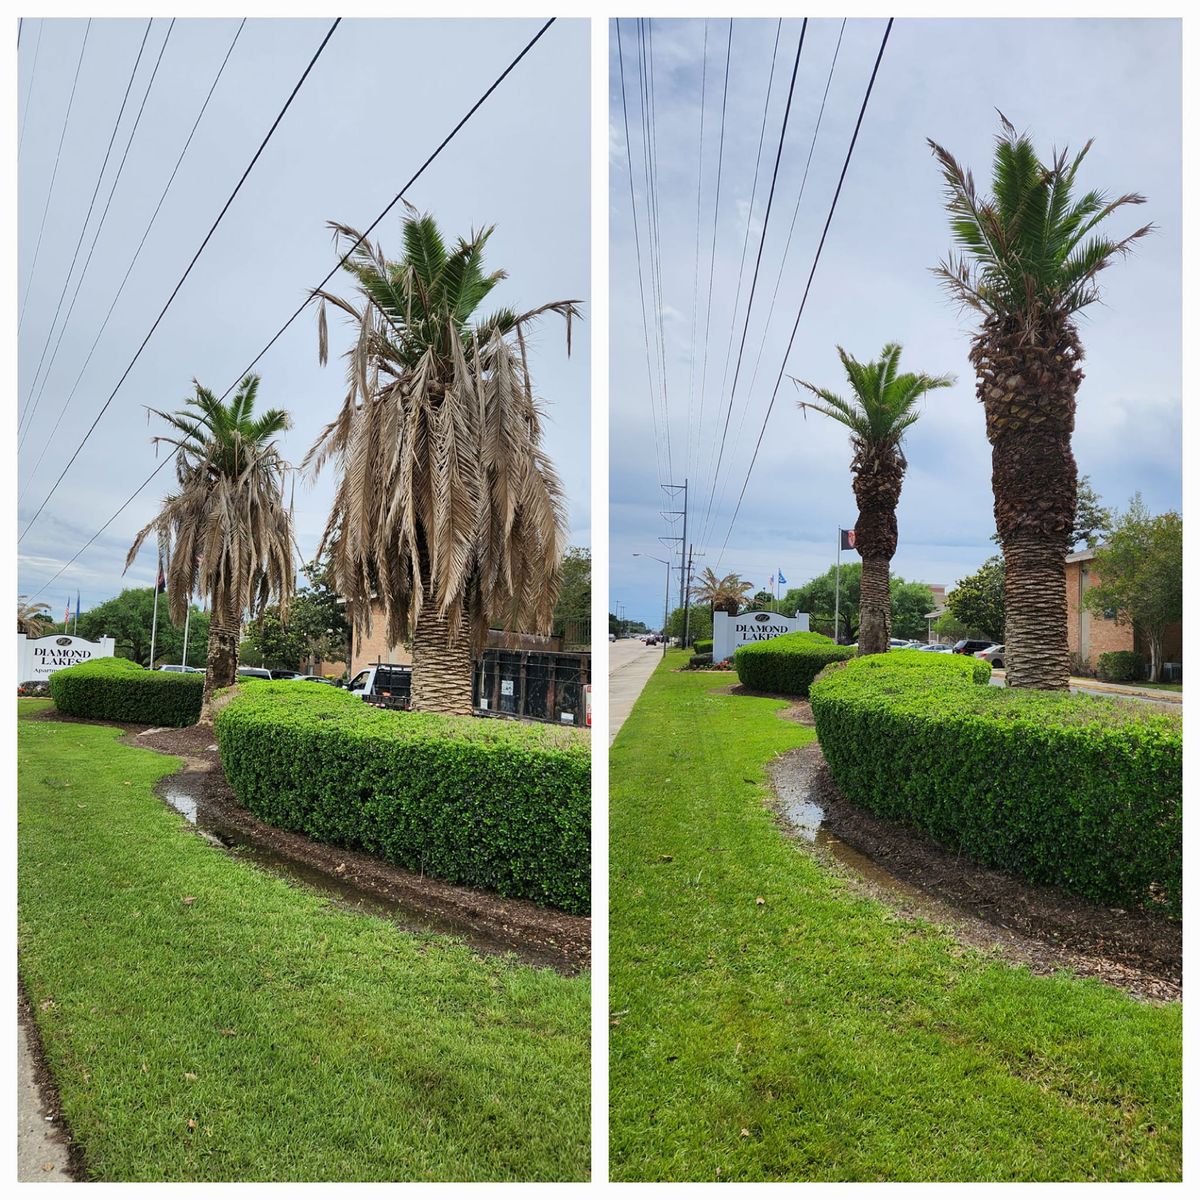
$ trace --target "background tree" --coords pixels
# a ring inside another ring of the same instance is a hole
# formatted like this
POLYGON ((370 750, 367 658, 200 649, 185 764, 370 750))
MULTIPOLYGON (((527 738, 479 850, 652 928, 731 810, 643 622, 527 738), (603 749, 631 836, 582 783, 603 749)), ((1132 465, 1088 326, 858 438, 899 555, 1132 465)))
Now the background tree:
POLYGON ((552 634, 564 638, 564 646, 590 645, 591 583, 591 556, 589 548, 571 547, 564 556, 561 565, 561 582, 552 620, 552 634))
POLYGON ((1151 680, 1158 681, 1161 675, 1163 639, 1168 626, 1183 619, 1183 545, 1182 518, 1175 511, 1153 517, 1136 493, 1127 511, 1117 517, 1106 547, 1097 550, 1092 569, 1098 582, 1084 593, 1084 602, 1090 611, 1100 614, 1115 610, 1118 624, 1133 627, 1149 651, 1151 680))
POLYGON ((906 581, 900 577, 892 576, 890 581, 891 627, 892 636, 900 639, 925 641, 928 633, 928 624, 926 616, 934 607, 932 590, 923 583, 906 581))
POLYGON ((802 412, 812 409, 844 425, 851 433, 853 488, 858 508, 855 546, 862 559, 858 653, 862 655, 887 652, 891 633, 890 562, 896 551, 898 535, 896 512, 907 464, 902 448, 903 435, 919 417, 918 402, 930 390, 952 386, 953 377, 899 372, 900 344, 888 343, 877 361, 859 362, 839 346, 837 350, 852 390, 849 402, 833 392, 806 381, 793 381, 818 397, 820 403, 800 402, 802 412))
POLYGON ((557 597, 566 521, 562 486, 541 444, 541 418, 526 357, 525 332, 540 315, 553 311, 566 319, 568 348, 577 301, 555 301, 521 314, 503 308, 473 325, 469 321, 505 272, 484 273, 483 256, 492 229, 473 234, 448 251, 432 217, 414 215, 404 221, 405 257, 394 263, 352 228, 331 226, 350 252, 345 268, 357 283, 357 304, 321 290, 319 317, 320 361, 327 361, 326 303, 349 315, 358 336, 347 354, 349 387, 339 416, 323 431, 305 461, 315 472, 332 456, 340 473, 321 549, 328 552, 331 582, 347 600, 356 630, 367 630, 377 596, 391 644, 407 643, 413 654, 412 707, 419 710, 471 714, 472 650, 482 652, 490 625, 547 633, 557 597))
POLYGON ((760 609, 768 609, 775 604, 775 596, 769 591, 761 590, 756 592, 752 599, 752 607, 760 609))
POLYGON ((1092 143, 1070 160, 1064 148, 1049 164, 1039 160, 1031 141, 1001 115, 1002 127, 994 155, 992 196, 978 196, 972 176, 938 143, 928 142, 942 170, 953 237, 959 248, 935 269, 955 301, 980 315, 981 322, 970 352, 992 454, 994 512, 1006 567, 1006 674, 1008 686, 1066 690, 1069 679, 1065 561, 1077 516, 1077 469, 1071 446, 1083 351, 1073 316, 1099 298, 1098 273, 1151 230, 1148 224, 1118 242, 1097 232, 1098 226, 1121 206, 1144 203, 1141 195, 1127 194, 1111 199, 1094 189, 1075 199, 1076 175, 1092 143))
MULTIPOLYGON (((149 668, 154 602, 154 587, 124 589, 118 596, 109 599, 81 614, 78 621, 79 636, 94 641, 106 636, 114 637, 114 653, 149 668)), ((155 663, 178 663, 182 662, 184 621, 177 626, 170 619, 170 605, 168 596, 160 596, 155 646, 155 663)), ((206 657, 209 633, 209 616, 193 603, 190 607, 190 620, 184 612, 188 632, 187 665, 204 666, 206 657)))
POLYGON ((843 644, 850 644, 858 640, 862 568, 861 561, 842 564, 840 572, 840 597, 835 606, 838 571, 835 565, 800 587, 790 589, 785 597, 786 611, 809 612, 811 628, 819 632, 826 628, 843 644), (840 637, 832 631, 835 607, 839 615, 840 637))
POLYGON ((287 413, 273 408, 256 416, 253 411, 260 377, 247 375, 227 405, 196 381, 194 395, 179 412, 150 409, 177 432, 153 439, 174 446, 178 491, 164 498, 159 514, 137 534, 127 556, 126 570, 152 531, 166 563, 170 620, 180 627, 193 594, 209 597, 210 621, 206 675, 201 720, 209 719, 212 690, 235 683, 242 616, 248 611, 260 614, 274 595, 285 615, 294 585, 292 518, 284 502, 284 464, 273 438, 291 426, 287 413))
MULTIPOLYGON (((958 621, 998 643, 1004 643, 1006 623, 1005 561, 999 554, 986 559, 977 572, 958 581, 953 589, 947 593, 946 606, 958 621)), ((1006 644, 1005 661, 1007 667, 1009 651, 1006 644)))
POLYGON ((973 637, 984 638, 986 635, 968 625, 955 616, 952 612, 946 611, 933 624, 933 633, 943 642, 956 642, 960 640, 973 637))
POLYGON ((17 622, 17 632, 32 638, 41 637, 53 625, 48 603, 40 601, 32 602, 24 595, 18 597, 17 622))
MULTIPOLYGON (((690 619, 687 626, 690 637, 694 640, 711 638, 713 629, 712 609, 706 604, 692 604, 690 611, 690 619)), ((672 610, 668 617, 665 631, 670 638, 683 638, 685 623, 685 609, 681 606, 672 610)))

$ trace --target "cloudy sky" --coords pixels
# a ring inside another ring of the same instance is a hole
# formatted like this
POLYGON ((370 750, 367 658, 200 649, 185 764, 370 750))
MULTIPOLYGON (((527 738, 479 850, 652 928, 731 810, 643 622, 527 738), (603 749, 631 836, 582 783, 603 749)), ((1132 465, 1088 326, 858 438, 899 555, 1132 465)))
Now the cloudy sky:
MULTIPOLYGON (((989 453, 967 353, 971 323, 948 304, 929 271, 950 246, 939 178, 924 139, 932 136, 987 181, 998 110, 1033 136, 1041 153, 1097 139, 1080 175, 1081 187, 1145 194, 1145 207, 1119 211, 1108 232, 1119 237, 1151 219, 1158 231, 1102 277, 1105 300, 1080 321, 1086 354, 1074 446, 1078 464, 1108 504, 1123 507, 1137 489, 1155 511, 1181 506, 1181 58, 1179 22, 1166 20, 998 21, 897 20, 890 38, 786 372, 845 392, 836 344, 865 359, 893 339, 903 344, 905 368, 959 376, 957 386, 931 394, 907 442, 909 469, 899 509, 900 545, 892 569, 905 578, 950 586, 993 551, 989 453)), ((790 584, 801 584, 833 563, 837 528, 856 520, 843 427, 796 409, 797 390, 784 377, 736 523, 731 523, 885 25, 875 18, 847 21, 789 250, 783 254, 842 24, 838 18, 809 21, 721 470, 714 487, 715 447, 719 445, 801 21, 783 21, 753 210, 752 189, 777 23, 774 19, 734 21, 710 311, 708 281, 728 21, 709 20, 699 21, 654 21, 652 104, 668 412, 654 417, 639 289, 617 40, 613 30, 610 59, 611 399, 611 607, 656 626, 661 619, 664 568, 632 552, 669 557, 658 538, 681 533, 662 518, 661 482, 691 481, 696 566, 738 572, 761 587, 780 567, 790 584), (702 89, 706 97, 698 267, 697 193, 702 89), (745 281, 735 321, 734 306, 749 215, 745 281)), ((642 128, 642 72, 649 73, 633 21, 620 22, 635 198, 649 305, 651 264, 642 128)))
MULTIPOLYGON (((343 20, 143 354, 54 496, 18 547, 19 591, 48 601, 57 614, 79 588, 85 609, 129 585, 153 582, 152 548, 122 577, 125 553, 135 531, 150 518, 172 476, 169 466, 46 593, 42 588, 156 466, 145 406, 175 407, 187 397, 194 376, 220 395, 336 261, 326 220, 366 227, 539 28, 541 21, 343 20)), ((56 330, 35 388, 35 374, 146 25, 145 20, 93 20, 49 206, 45 205, 86 22, 80 20, 25 21, 19 49, 19 310, 19 407, 37 401, 19 457, 19 528, 23 531, 145 335, 329 27, 328 20, 251 20, 246 24, 128 283, 56 433, 50 436, 237 27, 235 19, 176 21, 83 283, 78 280, 169 22, 154 20, 64 304, 79 296, 55 356, 56 330)), ((490 299, 522 310, 550 300, 590 298, 589 81, 588 22, 559 20, 407 194, 412 204, 434 214, 448 238, 494 222, 488 265, 510 272, 490 299)), ((546 322, 533 337, 532 368, 547 411, 546 440, 569 494, 571 542, 590 545, 589 324, 577 329, 569 359, 561 323, 546 322)), ((282 443, 285 458, 298 463, 344 395, 341 353, 349 334, 330 314, 331 365, 318 365, 315 314, 303 314, 260 363, 260 404, 288 408, 295 424, 282 443)), ((296 488, 298 542, 306 557, 316 549, 334 485, 329 474, 296 488)), ((401 249, 399 207, 373 235, 396 257, 401 249)))

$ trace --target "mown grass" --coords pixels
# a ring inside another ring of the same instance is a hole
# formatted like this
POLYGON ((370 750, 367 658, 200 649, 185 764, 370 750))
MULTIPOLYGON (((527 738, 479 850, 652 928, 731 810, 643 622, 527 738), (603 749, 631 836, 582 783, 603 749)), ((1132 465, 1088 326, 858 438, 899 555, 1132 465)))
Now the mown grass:
MULTIPOLYGON (((453 939, 404 933, 387 922, 346 911, 235 859, 205 843, 151 793, 154 782, 177 766, 176 759, 118 744, 118 730, 101 726, 20 720, 19 727, 19 962, 67 1121, 82 1149, 89 1177, 100 1180, 580 1180, 589 1168, 589 982, 478 955, 453 939)), ((18 701, 21 716, 46 708, 44 701, 18 701)))
POLYGON ((1181 1175, 1181 1007, 1144 1005, 1105 985, 1062 975, 1046 978, 967 950, 932 927, 899 918, 879 903, 862 898, 779 830, 765 805, 765 765, 773 756, 809 741, 812 732, 777 717, 780 701, 710 694, 732 675, 674 673, 684 657, 676 652, 652 677, 612 748, 610 762, 611 1176, 617 1180, 1058 1180, 1179 1179, 1181 1175))

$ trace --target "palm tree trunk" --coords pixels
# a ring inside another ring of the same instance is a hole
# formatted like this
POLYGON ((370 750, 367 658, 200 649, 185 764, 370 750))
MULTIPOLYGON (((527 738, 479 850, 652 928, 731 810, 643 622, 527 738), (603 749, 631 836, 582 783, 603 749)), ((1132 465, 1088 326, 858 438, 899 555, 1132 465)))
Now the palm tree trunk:
POLYGON ((451 639, 448 621, 437 613, 431 605, 425 605, 414 625, 412 641, 413 666, 411 700, 412 710, 457 715, 472 715, 472 666, 468 622, 464 619, 461 633, 457 640, 451 639))
POLYGON ((873 556, 864 559, 861 579, 858 652, 859 656, 888 652, 890 643, 890 629, 891 607, 889 581, 889 561, 886 557, 873 556))
POLYGON ((1025 531, 1013 535, 1003 543, 1005 563, 1005 661, 1007 686, 1064 691, 1069 686, 1070 664, 1067 635, 1068 620, 1064 553, 1061 535, 1025 531))
POLYGON ((223 612, 218 619, 215 608, 210 622, 205 679, 200 720, 204 724, 212 721, 212 697, 217 690, 233 685, 237 679, 238 654, 240 631, 240 621, 223 612))

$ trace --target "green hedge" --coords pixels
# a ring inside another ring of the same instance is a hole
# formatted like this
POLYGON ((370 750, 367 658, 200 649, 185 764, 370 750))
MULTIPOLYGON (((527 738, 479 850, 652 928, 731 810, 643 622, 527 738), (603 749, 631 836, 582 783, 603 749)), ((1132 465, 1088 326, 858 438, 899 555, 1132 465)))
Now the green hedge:
POLYGON ((734 667, 742 685, 756 691, 807 697, 813 680, 829 664, 852 658, 856 652, 853 647, 839 646, 830 638, 818 633, 800 631, 739 647, 734 654, 734 667))
POLYGON ((1116 651, 1099 654, 1097 661, 1097 676, 1100 680, 1110 682, 1142 682, 1146 680, 1146 662, 1142 655, 1134 651, 1116 651))
POLYGON ((224 772, 240 803, 264 821, 331 844, 362 850, 392 863, 449 881, 548 904, 571 913, 588 912, 590 896, 590 740, 583 731, 493 719, 450 717, 375 709, 343 691, 298 682, 245 682, 214 721, 224 772))
POLYGON ((713 652, 713 639, 708 638, 706 639, 699 639, 695 640, 692 648, 695 655, 702 655, 706 654, 711 656, 713 652))
POLYGON ((50 677, 50 694, 60 712, 73 716, 175 727, 195 724, 199 719, 204 681, 204 675, 150 671, 126 659, 114 657, 95 659, 56 671, 50 677))
POLYGON ((1140 703, 1064 693, 976 686, 985 682, 987 663, 967 657, 895 651, 850 662, 813 685, 811 700, 819 741, 834 778, 845 797, 880 815, 912 824, 974 859, 1043 883, 1058 884, 1097 902, 1182 912, 1182 723, 1177 715, 1157 712, 1140 703))

